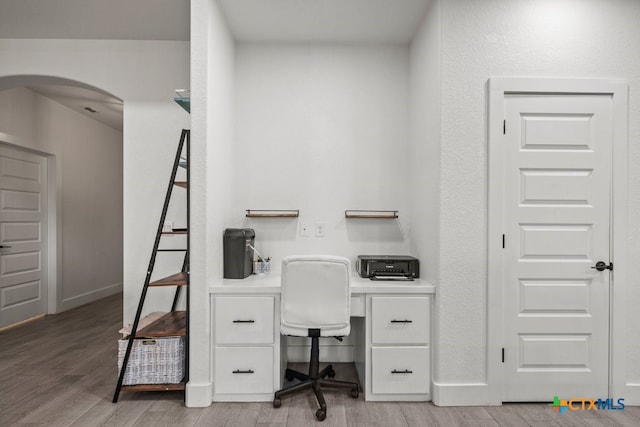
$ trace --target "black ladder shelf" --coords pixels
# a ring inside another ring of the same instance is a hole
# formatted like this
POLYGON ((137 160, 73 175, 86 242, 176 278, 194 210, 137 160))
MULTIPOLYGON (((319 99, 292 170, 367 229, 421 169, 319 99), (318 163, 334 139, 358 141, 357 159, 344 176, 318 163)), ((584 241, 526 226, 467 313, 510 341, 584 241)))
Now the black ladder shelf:
POLYGON ((190 240, 189 225, 190 187, 189 183, 190 173, 189 167, 190 139, 190 131, 183 129, 180 138, 164 203, 144 284, 131 331, 127 339, 127 346, 115 391, 113 398, 113 403, 117 402, 121 391, 166 391, 185 390, 189 372, 188 358, 189 340, 189 322, 188 318, 189 302, 189 256, 190 240), (172 337, 175 336, 184 336, 184 377, 181 382, 173 384, 145 384, 123 385, 126 370, 129 363, 134 341, 143 338, 172 337), (174 285, 176 289, 171 310, 158 319, 138 330, 140 320, 147 292, 150 287, 165 287, 174 285), (186 229, 163 231, 166 217, 174 186, 186 189, 186 229), (151 282, 151 277, 155 266, 156 256, 161 251, 184 251, 185 255, 181 271, 167 277, 151 282), (172 249, 159 249, 160 242, 163 235, 186 235, 186 248, 172 249), (185 288, 186 306, 186 311, 178 311, 177 308, 182 288, 185 288), (180 167, 186 169, 186 181, 176 181, 177 172, 180 167), (181 156, 184 150, 185 156, 181 156))

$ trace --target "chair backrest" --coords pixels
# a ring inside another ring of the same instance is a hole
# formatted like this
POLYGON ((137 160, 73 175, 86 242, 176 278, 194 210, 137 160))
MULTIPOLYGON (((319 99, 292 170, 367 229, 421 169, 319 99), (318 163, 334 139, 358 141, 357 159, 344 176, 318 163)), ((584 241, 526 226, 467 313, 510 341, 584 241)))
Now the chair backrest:
POLYGON ((303 336, 308 336, 309 329, 320 329, 320 336, 347 336, 350 331, 350 263, 347 258, 327 255, 296 255, 285 258, 282 263, 281 290, 281 332, 286 335, 303 336))

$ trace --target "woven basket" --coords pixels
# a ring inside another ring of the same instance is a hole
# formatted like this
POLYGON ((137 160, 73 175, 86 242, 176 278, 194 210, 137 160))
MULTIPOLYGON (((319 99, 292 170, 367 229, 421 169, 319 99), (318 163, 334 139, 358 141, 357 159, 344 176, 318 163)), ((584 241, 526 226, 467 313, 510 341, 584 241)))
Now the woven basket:
MULTIPOLYGON (((181 382, 184 376, 184 337, 164 337, 149 339, 135 339, 133 345, 122 385, 147 384, 169 384, 181 382)), ((118 370, 121 370, 128 341, 127 339, 120 339, 118 343, 118 370)))

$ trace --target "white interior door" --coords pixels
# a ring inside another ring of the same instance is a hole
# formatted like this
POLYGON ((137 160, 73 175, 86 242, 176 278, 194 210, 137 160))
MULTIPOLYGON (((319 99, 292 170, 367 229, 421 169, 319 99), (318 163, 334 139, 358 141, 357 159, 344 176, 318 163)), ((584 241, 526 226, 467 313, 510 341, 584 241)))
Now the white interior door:
POLYGON ((0 145, 0 328, 47 312, 47 258, 46 254, 47 218, 47 176, 46 157, 0 145))
POLYGON ((505 341, 503 401, 551 401, 556 395, 562 398, 607 396, 609 364, 609 302, 610 270, 599 271, 592 268, 599 260, 610 265, 610 202, 612 134, 612 99, 610 95, 586 94, 513 94, 505 96, 504 223, 504 337, 505 341))

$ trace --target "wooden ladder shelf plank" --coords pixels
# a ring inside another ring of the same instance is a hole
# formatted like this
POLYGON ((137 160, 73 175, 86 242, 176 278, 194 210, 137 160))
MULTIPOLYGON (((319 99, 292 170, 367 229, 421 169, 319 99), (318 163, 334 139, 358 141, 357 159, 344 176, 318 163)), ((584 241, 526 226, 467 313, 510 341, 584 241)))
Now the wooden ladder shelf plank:
POLYGON ((180 272, 155 281, 150 283, 149 286, 185 286, 189 283, 187 281, 188 277, 186 272, 180 272))
POLYGON ((147 326, 138 330, 135 335, 138 338, 169 337, 170 336, 186 336, 186 311, 175 311, 167 313, 147 326))
POLYGON ((187 230, 176 230, 172 231, 162 231, 161 235, 185 235, 188 233, 187 230))
POLYGON ((122 392, 129 391, 133 392, 142 391, 181 391, 185 390, 185 382, 173 384, 145 384, 127 385, 123 385, 121 389, 122 392))

